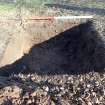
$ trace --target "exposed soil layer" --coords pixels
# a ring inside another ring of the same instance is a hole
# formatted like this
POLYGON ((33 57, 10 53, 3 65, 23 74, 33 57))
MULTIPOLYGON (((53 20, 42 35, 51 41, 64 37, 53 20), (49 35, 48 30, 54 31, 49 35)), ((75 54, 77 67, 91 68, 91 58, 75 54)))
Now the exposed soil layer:
MULTIPOLYGON (((4 37, 5 38, 6 38, 8 39, 3 41, 5 41, 4 45, 6 46, 6 49, 4 49, 4 53, 0 55, 2 55, 2 56, 0 64, 2 66, 13 63, 14 62, 18 59, 22 57, 25 54, 23 53, 28 53, 29 49, 35 44, 37 44, 49 39, 54 36, 55 36, 59 33, 75 25, 77 23, 72 23, 67 21, 65 22, 56 22, 44 21, 46 22, 38 21, 39 22, 34 21, 34 22, 29 23, 24 26, 25 28, 25 29, 21 26, 19 26, 19 22, 11 22, 11 25, 9 27, 14 28, 14 32, 13 30, 9 28, 8 30, 7 28, 7 32, 9 30, 11 34, 10 36, 8 32, 4 37), (9 36, 9 40, 7 36, 7 34, 9 36), (5 44, 6 42, 7 44, 5 44), (8 43, 7 42, 8 40, 8 43)), ((3 25, 6 27, 7 27, 9 26, 3 25)))
MULTIPOLYGON (((104 71, 105 65, 105 53, 104 42, 100 35, 99 34, 95 29, 91 21, 87 21, 86 23, 83 23, 79 25, 74 26, 74 24, 69 23, 61 24, 63 23, 56 25, 53 24, 48 28, 48 26, 46 31, 46 24, 41 24, 37 25, 37 31, 33 29, 35 29, 35 24, 28 27, 28 29, 24 27, 27 32, 31 36, 27 38, 34 39, 30 41, 33 42, 33 47, 31 43, 30 46, 32 46, 27 54, 25 54, 24 53, 26 46, 28 50, 29 46, 28 48, 29 44, 28 42, 31 40, 22 40, 22 38, 25 39, 25 35, 20 37, 20 43, 19 40, 14 41, 17 43, 13 44, 10 43, 9 50, 7 47, 7 61, 10 58, 14 55, 18 57, 18 54, 24 54, 20 59, 15 62, 12 64, 5 66, 1 68, 0 75, 9 75, 12 73, 36 73, 41 75, 44 74, 48 75, 63 74, 77 74, 86 73, 91 71, 95 71, 100 72, 104 71), (56 30, 60 29, 60 33, 55 31, 56 27, 60 27, 56 30), (63 30, 62 28, 64 28, 61 26, 68 27, 63 30), (44 25, 41 29, 40 25, 44 25), (11 57, 9 55, 8 57, 8 51, 10 55, 11 53, 11 57), (14 49, 12 53, 12 51, 12 48, 14 49)), ((48 23, 47 26, 49 25, 48 23)))

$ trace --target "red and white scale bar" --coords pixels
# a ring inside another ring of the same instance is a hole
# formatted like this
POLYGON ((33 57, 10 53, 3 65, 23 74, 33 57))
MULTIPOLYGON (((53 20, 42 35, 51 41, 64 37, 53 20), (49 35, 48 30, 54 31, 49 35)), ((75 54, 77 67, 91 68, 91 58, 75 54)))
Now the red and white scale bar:
POLYGON ((28 16, 30 17, 26 16, 28 17, 22 17, 22 20, 62 20, 75 19, 92 19, 94 17, 92 16, 59 16, 55 17, 49 16, 28 16))

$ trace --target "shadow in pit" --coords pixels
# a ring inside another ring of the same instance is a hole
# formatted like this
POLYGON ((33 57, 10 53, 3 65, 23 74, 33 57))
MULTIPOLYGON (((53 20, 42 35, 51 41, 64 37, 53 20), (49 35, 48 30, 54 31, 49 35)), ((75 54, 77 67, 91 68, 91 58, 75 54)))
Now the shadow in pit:
POLYGON ((35 45, 30 49, 29 53, 24 55, 23 57, 12 64, 11 65, 7 65, 1 68, 0 69, 0 75, 3 76, 8 76, 12 74, 12 73, 16 74, 21 73, 27 74, 28 73, 36 73, 39 75, 48 75, 67 74, 82 74, 87 73, 91 71, 99 72, 103 72, 105 67, 105 47, 104 42, 98 33, 94 28, 92 21, 88 21, 85 23, 83 23, 79 25, 69 29, 61 33, 50 39, 39 44, 35 45))
POLYGON ((51 7, 60 8, 70 10, 78 11, 87 12, 94 13, 100 15, 105 15, 105 9, 97 8, 83 7, 76 6, 72 5, 58 4, 45 4, 46 6, 51 7))

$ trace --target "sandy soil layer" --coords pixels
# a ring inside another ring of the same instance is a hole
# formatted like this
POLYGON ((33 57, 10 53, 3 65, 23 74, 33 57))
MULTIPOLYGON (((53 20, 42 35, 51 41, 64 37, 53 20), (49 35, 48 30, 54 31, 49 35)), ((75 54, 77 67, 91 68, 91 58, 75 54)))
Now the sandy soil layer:
MULTIPOLYGON (((6 31, 10 31, 5 34, 5 33, 2 28, 1 30, 3 31, 1 37, 5 38, 6 39, 1 39, 1 43, 3 44, 4 42, 4 46, 7 48, 4 48, 4 53, 0 52, 3 54, 1 54, 2 56, 0 66, 2 66, 13 63, 14 62, 20 58, 26 53, 28 53, 28 52, 33 45, 40 43, 51 38, 52 37, 53 37, 59 33, 62 32, 67 29, 75 25, 76 23, 77 25, 76 21, 75 23, 67 21, 66 22, 60 21, 58 22, 44 21, 43 22, 41 21, 36 22, 36 21, 31 22, 24 25, 24 29, 19 23, 20 22, 9 21, 11 22, 10 24, 8 23, 5 24, 4 27, 10 27, 6 29, 4 28, 6 31), (5 36, 3 35, 4 33, 5 35, 5 36)), ((1 26, 3 24, 2 22, 1 26)), ((1 47, 3 46, 2 44, 1 47)))

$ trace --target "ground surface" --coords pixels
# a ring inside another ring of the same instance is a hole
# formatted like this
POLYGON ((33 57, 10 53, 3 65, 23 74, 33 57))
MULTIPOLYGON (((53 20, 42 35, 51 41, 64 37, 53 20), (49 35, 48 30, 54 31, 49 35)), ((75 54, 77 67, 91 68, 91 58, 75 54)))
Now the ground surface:
POLYGON ((84 75, 77 75, 79 76, 73 75, 66 75, 48 76, 43 76, 33 75, 23 76, 23 75, 7 78, 1 78, 2 81, 0 83, 0 103, 2 103, 2 105, 7 105, 7 103, 10 105, 33 105, 104 105, 105 101, 105 89, 104 91, 105 83, 105 75, 96 73, 93 73, 95 72, 84 75))

